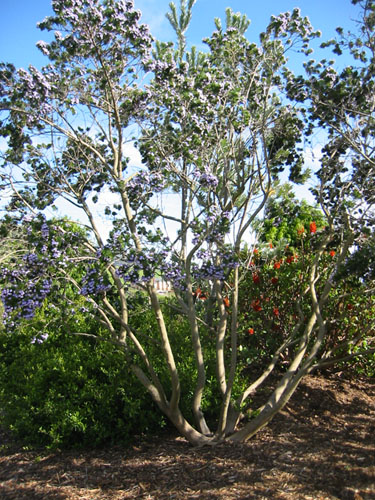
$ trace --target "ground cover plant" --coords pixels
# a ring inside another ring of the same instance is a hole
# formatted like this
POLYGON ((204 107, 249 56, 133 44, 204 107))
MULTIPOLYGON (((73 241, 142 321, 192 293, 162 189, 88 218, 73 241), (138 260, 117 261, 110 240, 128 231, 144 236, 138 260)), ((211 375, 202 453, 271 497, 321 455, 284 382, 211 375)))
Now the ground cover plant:
MULTIPOLYGON (((33 321, 38 310, 50 303, 69 315, 77 302, 88 321, 65 330, 66 335, 86 337, 114 346, 124 357, 124 370, 130 370, 181 435, 194 445, 217 444, 225 440, 246 441, 264 427, 287 403, 305 375, 332 364, 363 359, 374 354, 374 273, 366 258, 374 254, 374 34, 375 4, 371 1, 352 1, 360 6, 361 16, 356 34, 338 33, 338 38, 324 44, 328 53, 352 55, 353 64, 338 72, 327 59, 317 63, 310 59, 310 41, 320 36, 298 10, 272 18, 257 44, 247 41, 248 19, 227 9, 225 25, 215 19, 216 31, 204 40, 208 51, 187 50, 186 34, 195 1, 181 1, 179 10, 172 4, 168 17, 176 33, 176 44, 154 42, 131 0, 52 0, 54 15, 40 22, 40 29, 54 31, 54 41, 38 45, 50 62, 43 68, 18 69, 6 62, 0 66, 1 114, 0 132, 9 146, 2 154, 1 186, 14 192, 8 208, 11 217, 4 222, 8 252, 2 257, 2 297, 6 335, 17 332, 25 320, 33 321), (318 207, 308 207, 280 194, 279 176, 286 173, 292 183, 306 183, 309 173, 304 167, 304 145, 319 128, 324 145, 313 191, 318 207), (77 230, 76 221, 47 219, 43 211, 63 198, 85 217, 85 230, 77 230), (306 58, 305 75, 293 75, 285 55, 291 48, 306 58), (143 157, 143 169, 131 169, 124 145, 133 141, 143 157), (103 233, 94 209, 100 200, 108 200, 104 212, 111 227, 109 234, 103 233), (172 286, 171 296, 160 299, 153 283, 161 277, 172 286), (22 234, 23 244, 12 255, 12 230, 22 234), (173 201, 173 210, 167 210, 167 201, 173 201), (101 329, 90 329, 93 320, 101 329)), ((42 349, 49 340, 42 328, 34 340, 42 349)))

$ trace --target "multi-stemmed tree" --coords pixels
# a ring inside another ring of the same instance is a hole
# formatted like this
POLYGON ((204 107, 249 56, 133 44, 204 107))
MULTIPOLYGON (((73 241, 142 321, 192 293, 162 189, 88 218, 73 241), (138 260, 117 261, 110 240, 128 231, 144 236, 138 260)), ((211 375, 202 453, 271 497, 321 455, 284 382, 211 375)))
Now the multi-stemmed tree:
MULTIPOLYGON (((30 317, 64 278, 86 299, 87 314, 95 315, 110 333, 107 339, 122 349, 134 372, 164 414, 193 445, 218 442, 224 439, 246 440, 264 426, 285 405, 304 376, 320 365, 322 354, 328 363, 330 355, 325 345, 330 301, 336 287, 335 277, 368 225, 373 201, 373 188, 361 185, 373 170, 372 133, 373 114, 372 67, 335 73, 331 67, 307 65, 309 78, 295 77, 287 66, 286 52, 291 49, 309 56, 309 41, 318 35, 298 10, 272 18, 258 45, 248 41, 245 35, 249 21, 228 9, 225 28, 216 20, 216 31, 206 40, 206 53, 187 48, 186 34, 194 1, 181 1, 180 13, 172 4, 168 18, 177 34, 177 45, 154 43, 146 27, 139 24, 140 13, 134 10, 132 0, 52 0, 55 15, 41 22, 41 29, 56 30, 53 42, 38 45, 51 62, 42 69, 17 70, 10 64, 1 65, 1 132, 9 147, 3 154, 2 183, 14 190, 10 206, 29 233, 29 249, 18 267, 2 268, 4 284, 2 295, 8 329, 21 317, 30 317), (285 329, 264 373, 252 380, 251 365, 242 372, 245 389, 240 397, 232 391, 239 374, 239 337, 242 328, 239 289, 249 273, 257 280, 252 266, 254 249, 243 251, 254 221, 262 214, 280 173, 287 171, 292 182, 304 182, 302 140, 316 125, 329 129, 318 178, 317 197, 326 219, 327 227, 318 231, 314 257, 300 271, 304 276, 295 306, 297 311, 293 326, 285 329), (159 276, 172 284, 176 311, 187 319, 195 361, 192 405, 193 423, 181 412, 181 382, 172 340, 175 332, 168 330, 163 304, 153 285, 159 276), (143 289, 158 326, 152 341, 162 354, 169 377, 164 385, 147 347, 150 341, 133 321, 129 301, 135 289, 143 289), (294 353, 281 373, 279 383, 250 421, 241 425, 242 412, 254 392, 266 380, 286 351, 294 353), (60 224, 44 219, 43 210, 62 197, 85 215, 91 235, 69 229, 69 221, 60 224), (207 351, 215 353, 217 386, 222 401, 214 430, 210 429, 202 409, 206 388, 207 351), (111 199, 105 211, 111 229, 108 237, 102 234, 93 208, 97 200, 111 199), (125 146, 133 135, 143 159, 143 169, 131 170, 125 146), (336 258, 329 263, 323 258, 334 241, 336 258), (71 272, 77 266, 86 268, 81 279, 71 272), (341 96, 347 100, 343 110, 341 96)), ((372 55, 373 38, 368 35, 374 13, 374 3, 366 1, 362 42, 372 55)), ((372 318, 368 331, 358 333, 364 338, 371 338, 372 318)))

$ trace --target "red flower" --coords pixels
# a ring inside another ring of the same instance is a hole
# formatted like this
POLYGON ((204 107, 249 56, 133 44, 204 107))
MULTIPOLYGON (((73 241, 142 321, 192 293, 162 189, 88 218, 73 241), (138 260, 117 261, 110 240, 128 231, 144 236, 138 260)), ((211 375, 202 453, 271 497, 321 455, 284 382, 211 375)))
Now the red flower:
POLYGON ((355 307, 353 305, 349 303, 348 305, 347 303, 347 309, 350 310, 351 310, 355 307))
POLYGON ((275 270, 280 268, 281 264, 281 263, 282 262, 278 261, 274 263, 274 266, 273 266, 275 270))
POLYGON ((312 234, 316 232, 317 228, 316 224, 314 221, 310 223, 310 233, 312 234))
POLYGON ((202 300, 206 300, 207 297, 206 296, 199 287, 198 287, 194 293, 193 291, 193 296, 194 296, 198 299, 202 300))
POLYGON ((254 333, 254 329, 252 328, 248 328, 248 333, 251 335, 255 334, 254 333))
POLYGON ((305 228, 303 226, 299 228, 298 227, 297 234, 300 235, 301 235, 305 232, 305 228))
POLYGON ((224 297, 223 301, 225 306, 228 307, 229 307, 230 303, 230 302, 228 298, 229 297, 224 297))
POLYGON ((280 312, 279 314, 279 309, 276 307, 273 308, 273 313, 275 316, 279 316, 280 312))
POLYGON ((258 254, 259 252, 259 250, 255 248, 253 251, 254 254, 258 254))
POLYGON ((261 283, 260 282, 260 278, 258 274, 253 274, 252 278, 254 283, 257 284, 261 283))
POLYGON ((269 242, 269 248, 271 248, 272 250, 273 246, 272 242, 269 242))
POLYGON ((292 256, 287 257, 286 261, 287 263, 291 263, 298 260, 298 255, 296 254, 294 255, 290 255, 292 256))
POLYGON ((262 310, 262 308, 260 304, 260 300, 259 299, 255 299, 257 300, 252 301, 251 306, 252 307, 254 311, 258 312, 262 310))
POLYGON ((272 284, 276 285, 278 282, 278 278, 276 277, 272 277, 271 280, 272 284))
POLYGON ((334 250, 331 250, 329 253, 331 257, 334 257, 336 253, 334 250))

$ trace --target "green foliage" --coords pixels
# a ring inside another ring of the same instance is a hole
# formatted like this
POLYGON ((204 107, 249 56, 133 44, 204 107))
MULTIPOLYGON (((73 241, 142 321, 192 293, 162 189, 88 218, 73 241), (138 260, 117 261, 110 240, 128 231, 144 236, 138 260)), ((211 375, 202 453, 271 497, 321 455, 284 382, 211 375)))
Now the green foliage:
POLYGON ((301 239, 310 232, 310 223, 314 221, 318 230, 322 229, 328 223, 320 209, 311 205, 304 200, 299 201, 293 192, 291 184, 288 183, 280 185, 276 183, 274 193, 270 197, 266 204, 264 218, 254 225, 259 233, 260 241, 267 243, 272 242, 275 246, 280 240, 291 247, 298 247, 301 243, 301 239))
POLYGON ((0 405, 3 410, 2 423, 27 445, 44 446, 52 448, 63 447, 97 446, 109 443, 128 443, 133 435, 150 432, 163 426, 165 420, 149 399, 145 390, 130 371, 129 364, 122 353, 109 343, 66 334, 67 329, 75 327, 90 333, 100 334, 94 321, 89 324, 83 323, 82 316, 78 313, 70 318, 67 323, 62 323, 56 315, 43 310, 16 334, 0 333, 0 405), (32 337, 42 331, 50 335, 44 343, 31 343, 32 337))
POLYGON ((353 274, 362 279, 368 282, 375 279, 375 231, 370 234, 363 234, 362 237, 361 246, 358 245, 348 258, 345 265, 341 270, 341 275, 344 276, 348 274, 353 274))

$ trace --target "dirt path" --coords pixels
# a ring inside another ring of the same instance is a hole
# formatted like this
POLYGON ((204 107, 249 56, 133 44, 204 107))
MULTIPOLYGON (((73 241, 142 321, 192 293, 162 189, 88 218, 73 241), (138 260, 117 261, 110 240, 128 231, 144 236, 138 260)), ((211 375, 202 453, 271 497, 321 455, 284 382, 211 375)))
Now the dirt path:
POLYGON ((83 452, 26 452, 12 447, 0 454, 0 499, 71 499, 75 500, 120 499, 265 499, 316 500, 375 499, 375 380, 358 379, 350 381, 336 376, 327 379, 315 376, 305 380, 286 409, 274 419, 271 425, 248 443, 241 445, 221 445, 215 448, 192 449, 183 439, 169 435, 166 439, 156 439, 151 442, 142 442, 125 449, 116 448, 83 452))

